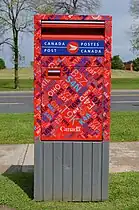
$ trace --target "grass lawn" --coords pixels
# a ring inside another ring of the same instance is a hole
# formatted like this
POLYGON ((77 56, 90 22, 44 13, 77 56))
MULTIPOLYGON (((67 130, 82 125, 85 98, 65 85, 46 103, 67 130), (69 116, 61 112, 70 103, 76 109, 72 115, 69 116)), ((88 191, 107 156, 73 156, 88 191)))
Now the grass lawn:
POLYGON ((139 78, 139 72, 134 71, 130 71, 118 70, 112 70, 112 78, 139 78))
MULTIPOLYGON (((19 78, 22 79, 33 79, 33 68, 29 67, 31 68, 19 68, 19 78)), ((0 79, 13 79, 14 77, 14 70, 12 69, 3 69, 5 70, 0 70, 0 79)))
POLYGON ((112 78, 112 89, 139 89, 139 77, 137 78, 112 78))
POLYGON ((112 112, 111 115, 111 141, 117 142, 132 141, 139 141, 139 112, 112 112))
POLYGON ((0 144, 16 144, 29 143, 33 143, 33 114, 0 114, 0 144))
MULTIPOLYGON (((33 114, 29 113, 30 114, 0 114, 0 144, 14 144, 29 143, 33 143, 33 114)), ((111 141, 115 142, 128 141, 139 141, 139 112, 112 112, 111 115, 111 141)))
POLYGON ((0 205, 5 205, 16 209, 23 210, 139 210, 139 172, 127 172, 129 173, 124 173, 110 174, 109 179, 109 200, 104 202, 35 202, 33 199, 33 174, 24 173, 20 173, 7 175, 0 175, 0 205))
MULTIPOLYGON (((15 90, 14 87, 14 80, 12 79, 0 79, 0 91, 9 91, 9 90, 13 91, 15 90)), ((31 79, 20 79, 19 82, 19 87, 20 85, 19 89, 16 90, 32 90, 33 88, 33 80, 31 79)))

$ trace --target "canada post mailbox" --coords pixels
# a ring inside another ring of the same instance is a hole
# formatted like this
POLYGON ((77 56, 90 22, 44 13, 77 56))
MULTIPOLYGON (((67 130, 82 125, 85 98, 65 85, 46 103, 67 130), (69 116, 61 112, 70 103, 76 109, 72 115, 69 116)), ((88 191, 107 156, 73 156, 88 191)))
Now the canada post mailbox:
POLYGON ((78 15, 42 15, 35 15, 34 21, 35 25, 34 42, 34 118, 35 126, 34 130, 35 136, 35 150, 34 195, 36 200, 53 200, 86 201, 105 200, 108 196, 108 157, 110 133, 110 96, 111 60, 112 18, 109 16, 104 16, 90 15, 86 16, 78 15))

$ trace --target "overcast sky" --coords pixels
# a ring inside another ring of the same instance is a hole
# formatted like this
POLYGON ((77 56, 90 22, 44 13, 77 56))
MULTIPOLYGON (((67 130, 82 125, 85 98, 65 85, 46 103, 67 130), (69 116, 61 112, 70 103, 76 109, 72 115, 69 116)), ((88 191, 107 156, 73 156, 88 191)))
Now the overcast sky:
MULTIPOLYGON (((130 44, 130 40, 131 38, 129 33, 130 31, 130 27, 132 23, 132 18, 129 13, 129 0, 101 0, 102 4, 102 6, 99 12, 99 14, 108 15, 112 15, 113 19, 113 55, 119 54, 124 61, 127 61, 134 58, 135 57, 131 51, 130 50, 131 46, 130 44)), ((20 45, 22 55, 25 56, 25 64, 23 65, 30 65, 30 61, 33 60, 33 37, 30 35, 23 35, 21 41, 21 47, 20 45)), ((9 50, 5 45, 0 53, 0 56, 5 58, 7 67, 11 67, 11 54, 9 50)))

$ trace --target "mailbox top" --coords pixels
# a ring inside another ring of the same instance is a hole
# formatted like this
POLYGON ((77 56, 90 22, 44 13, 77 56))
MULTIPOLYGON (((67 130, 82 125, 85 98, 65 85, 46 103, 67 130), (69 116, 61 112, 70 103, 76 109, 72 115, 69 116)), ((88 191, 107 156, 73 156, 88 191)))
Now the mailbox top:
POLYGON ((90 21, 93 20, 91 21, 96 21, 97 24, 99 20, 100 21, 112 21, 112 16, 106 15, 61 15, 53 14, 47 15, 49 14, 45 15, 47 14, 36 14, 35 16, 34 14, 34 18, 35 20, 39 20, 42 21, 40 20, 51 21, 49 22, 53 21, 57 21, 61 20, 66 21, 75 21, 79 22, 82 21, 86 22, 87 21, 91 23, 90 21))

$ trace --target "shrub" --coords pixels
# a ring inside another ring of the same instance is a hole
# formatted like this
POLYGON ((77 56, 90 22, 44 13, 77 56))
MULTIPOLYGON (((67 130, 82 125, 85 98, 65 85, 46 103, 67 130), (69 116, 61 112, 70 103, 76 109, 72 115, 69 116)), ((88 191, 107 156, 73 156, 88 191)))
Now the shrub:
POLYGON ((1 57, 0 60, 0 69, 5 69, 6 68, 5 63, 5 62, 1 57))
POLYGON ((133 61, 133 65, 134 71, 139 71, 139 57, 134 60, 133 61))
POLYGON ((122 60, 119 55, 115 55, 117 56, 113 56, 112 61, 112 69, 124 69, 124 64, 122 60))
POLYGON ((32 61, 31 60, 30 64, 33 68, 34 62, 35 61, 32 61))

